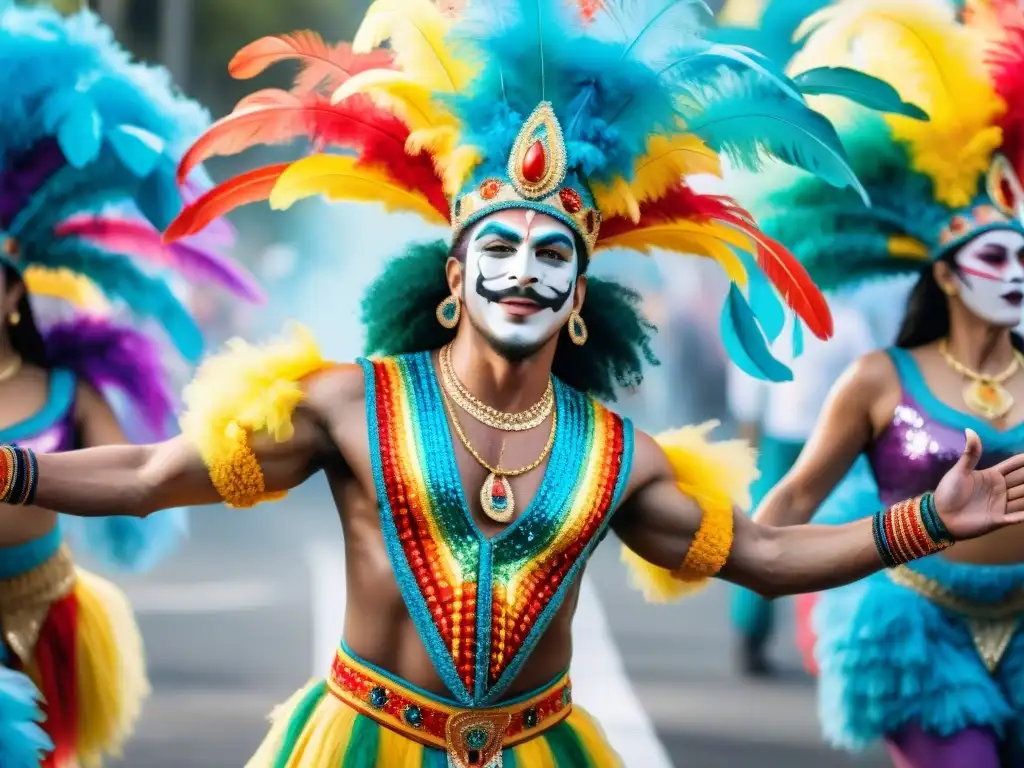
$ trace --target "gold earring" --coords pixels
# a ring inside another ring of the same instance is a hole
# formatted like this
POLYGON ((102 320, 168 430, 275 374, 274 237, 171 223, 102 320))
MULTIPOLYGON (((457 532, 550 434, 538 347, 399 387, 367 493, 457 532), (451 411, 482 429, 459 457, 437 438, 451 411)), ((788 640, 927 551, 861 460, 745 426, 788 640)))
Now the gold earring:
POLYGON ((588 341, 589 333, 586 325, 578 310, 573 310, 570 314, 568 321, 568 332, 572 343, 578 346, 582 346, 588 341))
POLYGON ((447 329, 453 329, 458 325, 461 314, 461 302, 458 296, 452 294, 447 297, 438 305, 435 313, 437 320, 441 326, 447 329))
POLYGON ((8 324, 13 327, 19 325, 21 318, 19 311, 13 311, 8 316, 8 324))
POLYGON ((952 297, 957 295, 957 291, 955 287, 951 286, 944 286, 943 291, 948 297, 952 297))

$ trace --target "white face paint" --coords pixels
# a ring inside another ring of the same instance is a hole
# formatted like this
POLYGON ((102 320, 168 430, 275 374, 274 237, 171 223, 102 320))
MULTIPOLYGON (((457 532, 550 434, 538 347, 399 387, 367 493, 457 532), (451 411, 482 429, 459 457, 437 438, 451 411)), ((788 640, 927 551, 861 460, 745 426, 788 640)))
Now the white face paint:
POLYGON ((496 212, 480 221, 470 233, 465 268, 464 301, 471 321, 498 351, 513 357, 528 356, 561 330, 572 310, 579 261, 572 230, 554 218, 532 211, 519 209, 496 212))
POLYGON ((996 326, 1015 327, 1021 322, 1024 294, 1024 235, 1014 230, 1005 229, 983 233, 963 246, 954 258, 961 287, 959 295, 965 306, 978 317, 996 326))

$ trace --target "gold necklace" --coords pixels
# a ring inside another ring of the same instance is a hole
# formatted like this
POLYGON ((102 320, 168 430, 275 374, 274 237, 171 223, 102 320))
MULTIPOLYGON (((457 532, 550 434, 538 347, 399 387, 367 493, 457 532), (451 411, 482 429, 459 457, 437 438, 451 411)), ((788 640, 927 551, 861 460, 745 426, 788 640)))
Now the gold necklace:
POLYGON ((963 389, 962 397, 968 408, 988 420, 993 421, 1004 417, 1011 409, 1014 403, 1014 397, 1001 385, 1018 372, 1024 362, 1024 357, 1015 349, 1013 361, 1000 373, 993 375, 982 374, 969 368, 952 356, 948 349, 948 340, 944 339, 939 342, 939 351, 948 366, 958 374, 971 380, 963 389))
POLYGON ((0 383, 14 378, 20 370, 23 362, 21 357, 17 356, 9 363, 7 367, 0 371, 0 383))
POLYGON ((515 502, 509 478, 526 474, 539 466, 546 459, 552 448, 556 431, 557 419, 557 411, 553 412, 548 439, 539 457, 528 465, 512 470, 500 469, 506 441, 503 437, 497 466, 492 466, 473 447, 464 431, 451 402, 446 393, 442 390, 442 396, 456 433, 465 448, 476 461, 489 472, 480 490, 480 504, 486 516, 498 523, 508 523, 515 515, 515 502))
POLYGON ((544 422, 552 412, 554 404, 554 393, 550 377, 544 393, 539 401, 525 411, 514 413, 507 413, 487 405, 474 396, 457 377, 451 364, 451 344, 442 348, 439 355, 439 366, 444 387, 453 401, 464 411, 479 422, 487 426, 504 431, 525 431, 535 428, 544 422))

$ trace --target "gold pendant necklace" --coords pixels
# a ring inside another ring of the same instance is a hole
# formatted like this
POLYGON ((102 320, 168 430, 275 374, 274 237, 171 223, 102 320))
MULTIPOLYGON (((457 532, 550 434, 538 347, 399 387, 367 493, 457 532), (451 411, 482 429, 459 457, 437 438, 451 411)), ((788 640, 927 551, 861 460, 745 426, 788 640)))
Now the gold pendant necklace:
POLYGON ((539 401, 525 411, 514 413, 507 413, 494 408, 482 402, 472 394, 458 378, 451 363, 451 343, 441 349, 439 355, 439 366, 444 387, 453 401, 464 411, 479 422, 487 426, 504 431, 525 431, 535 428, 544 422, 552 412, 554 405, 554 391, 550 377, 544 393, 539 401))
POLYGON ((446 391, 442 387, 442 397, 456 433, 465 448, 476 461, 489 472, 480 490, 480 502, 485 515, 492 520, 499 523, 508 523, 513 519, 515 512, 515 501, 509 478, 526 474, 541 465, 551 450, 556 432, 557 418, 557 411, 552 411, 551 425, 547 441, 540 455, 534 462, 520 468, 508 470, 500 468, 506 442, 503 438, 497 466, 492 466, 473 447, 464 431, 446 391))
POLYGON ((948 350, 948 340, 944 339, 939 342, 939 351, 948 366, 958 374, 970 380, 963 389, 962 398, 969 409, 990 421, 995 421, 1005 416, 1013 407, 1015 400, 1003 384, 1019 371, 1024 360, 1020 352, 1014 351, 1014 360, 1001 372, 991 376, 982 374, 967 367, 954 358, 948 350))

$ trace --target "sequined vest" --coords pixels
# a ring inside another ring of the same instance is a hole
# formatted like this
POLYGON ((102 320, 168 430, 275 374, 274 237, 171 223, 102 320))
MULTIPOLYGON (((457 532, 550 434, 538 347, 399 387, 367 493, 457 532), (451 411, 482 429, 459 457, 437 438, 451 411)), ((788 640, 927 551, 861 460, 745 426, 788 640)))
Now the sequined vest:
POLYGON ((474 708, 499 702, 537 644, 596 545, 607 532, 611 516, 628 482, 633 452, 633 426, 592 399, 556 381, 557 431, 544 477, 532 502, 503 532, 487 539, 475 523, 464 492, 439 384, 428 352, 374 361, 363 360, 371 457, 385 543, 403 598, 438 673, 458 702, 474 708))
POLYGON ((973 429, 981 437, 984 453, 979 464, 981 468, 992 466, 1024 448, 1024 423, 1007 430, 999 430, 980 418, 945 404, 932 393, 911 353, 905 349, 894 348, 887 350, 898 372, 901 385, 901 399, 894 411, 891 421, 870 447, 867 454, 883 503, 891 504, 935 488, 945 473, 955 464, 965 447, 965 428, 973 429))

